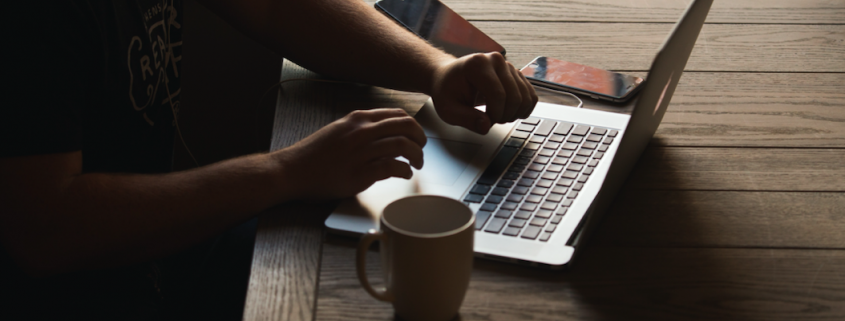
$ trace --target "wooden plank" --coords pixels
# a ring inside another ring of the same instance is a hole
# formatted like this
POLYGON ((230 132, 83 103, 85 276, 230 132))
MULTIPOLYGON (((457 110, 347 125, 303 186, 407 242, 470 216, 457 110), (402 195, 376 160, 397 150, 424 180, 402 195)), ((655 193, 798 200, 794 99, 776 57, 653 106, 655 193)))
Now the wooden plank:
POLYGON ((591 245, 634 246, 710 247, 780 247, 845 249, 845 215, 845 193, 736 192, 688 191, 648 191, 627 189, 620 194, 590 239, 591 245))
MULTIPOLYGON (((562 22, 583 21, 606 22, 654 22, 675 23, 681 15, 690 1, 643 1, 617 0, 561 1, 463 0, 445 0, 444 3, 468 20, 531 21, 553 21, 562 22)), ((822 0, 773 0, 769 1, 749 0, 719 0, 714 2, 706 23, 737 23, 746 24, 750 23, 771 24, 842 24, 845 16, 845 2, 822 0)))
MULTIPOLYGON (((690 71, 805 72, 845 72, 845 25, 798 25, 708 24, 703 27, 686 68, 690 71)), ((638 23, 569 23, 547 22, 509 22, 493 21, 474 24, 506 48, 508 59, 516 66, 523 66, 536 56, 547 56, 610 70, 647 71, 657 51, 672 28, 674 24, 638 23)))
POLYGON ((826 191, 845 192, 845 149, 831 149, 716 148, 652 147, 646 150, 631 174, 627 184, 634 189, 663 190, 716 190, 745 191, 826 191))
MULTIPOLYGON (((476 259, 470 286, 460 312, 460 320, 781 320, 841 320, 845 315, 845 252, 840 250, 717 249, 697 248, 688 249, 591 247, 586 250, 569 271, 549 271, 476 259)), ((331 237, 324 247, 317 313, 317 320, 394 320, 391 305, 373 299, 359 285, 355 272, 353 239, 331 237)), ((371 253, 367 266, 371 282, 381 282, 378 254, 371 253)))

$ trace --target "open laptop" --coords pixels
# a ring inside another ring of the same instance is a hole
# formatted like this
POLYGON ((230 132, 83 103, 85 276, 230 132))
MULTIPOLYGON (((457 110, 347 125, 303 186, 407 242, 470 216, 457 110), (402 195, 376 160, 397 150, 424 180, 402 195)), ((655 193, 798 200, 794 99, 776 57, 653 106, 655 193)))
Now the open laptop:
POLYGON ((357 235, 378 227, 380 213, 388 203, 405 196, 415 194, 436 194, 462 200, 476 214, 475 253, 481 257, 552 268, 563 267, 569 263, 600 216, 608 207, 652 137, 661 121, 711 6, 713 0, 693 0, 657 53, 632 115, 625 115, 538 102, 530 118, 513 123, 495 125, 487 135, 479 135, 465 129, 447 124, 440 120, 429 100, 415 117, 425 131, 428 141, 424 149, 424 167, 415 171, 412 180, 393 178, 378 182, 355 197, 344 201, 324 222, 331 232, 357 235))

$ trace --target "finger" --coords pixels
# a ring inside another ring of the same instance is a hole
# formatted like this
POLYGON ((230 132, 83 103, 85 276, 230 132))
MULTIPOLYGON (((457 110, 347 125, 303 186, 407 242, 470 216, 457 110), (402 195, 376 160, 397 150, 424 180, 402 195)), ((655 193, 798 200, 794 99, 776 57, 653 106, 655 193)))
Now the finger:
POLYGON ((359 122, 377 122, 385 119, 399 117, 405 117, 409 116, 405 111, 399 108, 377 108, 379 109, 363 110, 355 110, 346 116, 350 119, 359 122))
POLYGON ((363 128, 360 135, 357 139, 361 142, 369 142, 389 137, 400 136, 406 137, 421 147, 425 146, 427 139, 424 131, 421 126, 417 123, 415 119, 405 114, 405 116, 399 117, 387 118, 374 123, 367 124, 363 128))
POLYGON ((434 107, 438 110, 438 114, 443 121, 451 125, 460 126, 466 128, 482 135, 487 133, 491 126, 491 122, 487 114, 477 109, 465 106, 453 106, 449 105, 445 106, 436 106, 434 107))
POLYGON ((414 175, 409 165, 403 162, 394 159, 384 158, 383 158, 372 161, 365 169, 365 179, 369 182, 373 182, 393 177, 399 177, 409 179, 414 175))
POLYGON ((407 159, 413 167, 420 169, 423 165, 423 152, 421 147, 407 138, 402 136, 392 137, 381 139, 370 144, 360 151, 365 159, 372 160, 384 158, 392 159, 401 156, 407 159))
POLYGON ((519 105, 518 110, 515 114, 515 118, 510 121, 514 121, 518 118, 527 118, 533 110, 537 98, 533 88, 521 72, 520 72, 515 68, 511 68, 511 72, 517 81, 522 99, 519 105))
POLYGON ((497 61, 495 66, 499 79, 506 91, 506 95, 505 102, 502 113, 502 117, 499 121, 503 123, 514 121, 521 105, 522 97, 519 87, 517 83, 517 79, 512 72, 514 69, 512 65, 508 62, 502 63, 497 61))
POLYGON ((471 56, 466 63, 467 68, 466 77, 470 84, 483 96, 483 100, 487 103, 486 112, 491 122, 497 123, 501 120, 504 108, 506 96, 506 91, 503 85, 499 80, 498 76, 494 68, 492 68, 490 60, 495 59, 501 59, 504 63, 504 57, 497 53, 483 55, 479 54, 471 56))

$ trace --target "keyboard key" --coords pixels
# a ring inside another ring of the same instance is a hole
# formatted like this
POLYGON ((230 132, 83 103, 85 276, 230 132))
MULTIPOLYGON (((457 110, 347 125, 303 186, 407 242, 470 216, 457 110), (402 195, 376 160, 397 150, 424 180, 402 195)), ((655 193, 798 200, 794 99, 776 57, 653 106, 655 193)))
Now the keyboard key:
POLYGON ((591 134, 586 137, 586 141, 599 142, 601 141, 603 137, 602 135, 591 134))
POLYGON ((560 223, 562 221, 563 215, 555 215, 555 216, 551 218, 551 223, 556 224, 560 223))
POLYGON ((589 176, 585 175, 581 175, 578 179, 579 184, 580 183, 584 183, 588 180, 589 176))
POLYGON ((554 164, 554 160, 553 163, 553 165, 549 165, 547 169, 547 172, 559 173, 563 168, 563 166, 558 164, 554 164))
POLYGON ((537 211, 535 217, 544 218, 548 218, 552 216, 552 211, 550 210, 540 209, 542 210, 537 211))
POLYGON ((597 166, 597 165, 599 161, 600 160, 594 159, 589 161, 588 166, 593 167, 597 166))
POLYGON ((493 185, 497 180, 503 171, 504 172, 510 162, 518 151, 518 148, 506 146, 504 146, 480 177, 478 181, 479 184, 488 185, 493 185))
POLYGON ((515 180, 519 178, 521 174, 521 171, 510 171, 505 173, 502 178, 504 180, 515 180))
MULTIPOLYGON (((549 171, 545 172, 541 175, 541 177, 542 179, 553 180, 557 178, 558 173, 552 172, 547 172, 549 171)), ((547 187, 549 186, 545 186, 543 187, 547 187)))
POLYGON ((541 209, 552 211, 557 207, 557 202, 546 201, 541 205, 541 209))
POLYGON ((560 143, 565 139, 565 135, 555 134, 553 134, 550 138, 549 136, 549 141, 560 143))
POLYGON ((583 137, 581 136, 570 135, 567 139, 566 141, 572 143, 580 143, 583 139, 583 137))
POLYGON ((519 233, 521 229, 516 227, 507 227, 502 234, 504 235, 511 236, 517 236, 519 233))
POLYGON ((582 170, 583 169, 583 165, 579 164, 570 164, 567 168, 568 171, 573 171, 578 172, 582 170))
POLYGON ((532 189, 531 194, 543 196, 544 195, 548 192, 548 188, 540 187, 534 187, 536 188, 532 189))
POLYGON ((573 154, 573 152, 569 150, 561 150, 559 151, 558 151, 557 155, 560 157, 568 158, 572 156, 573 154))
POLYGON ((526 198, 526 202, 533 203, 538 203, 543 200, 541 195, 535 195, 531 194, 533 195, 528 195, 526 198))
POLYGON ((579 145, 576 143, 566 142, 568 143, 563 143, 561 147, 562 149, 573 150, 577 149, 579 145))
POLYGON ((526 220, 530 218, 533 212, 531 211, 518 210, 514 216, 514 218, 522 219, 526 220))
POLYGON ((588 175, 592 174, 593 171, 595 167, 588 167, 582 171, 583 176, 584 175, 588 175))
POLYGON ((485 232, 495 233, 499 233, 504 226, 507 221, 506 219, 498 218, 493 218, 487 226, 485 230, 485 232))
POLYGON ((509 189, 501 187, 497 187, 492 190, 491 194, 494 195, 504 196, 507 195, 509 189))
POLYGON ((510 202, 505 202, 501 205, 501 209, 508 210, 515 210, 518 203, 510 202))
POLYGON ((580 149, 577 153, 577 155, 582 156, 588 157, 592 154, 592 150, 586 149, 580 149))
POLYGON ((532 179, 527 178, 523 178, 518 181, 517 185, 521 186, 525 186, 528 187, 533 185, 534 180, 532 179))
POLYGON ((539 239, 539 240, 543 242, 547 242, 550 238, 552 233, 548 232, 543 232, 539 239))
POLYGON ((582 125, 577 125, 573 131, 572 130, 572 135, 578 135, 583 136, 587 134, 591 128, 590 126, 582 125))
POLYGON ((598 144, 599 143, 593 142, 586 142, 582 144, 582 148, 591 149, 593 149, 597 148, 598 144))
POLYGON ((609 146, 610 145, 606 145, 602 144, 602 145, 598 147, 598 151, 602 152, 606 152, 609 146))
POLYGON ((543 143, 545 142, 545 137, 542 136, 532 135, 530 139, 529 138, 529 142, 542 144, 543 143))
MULTIPOLYGON (((552 193, 547 197, 547 201, 558 202, 563 199, 563 194, 553 193, 552 193)), ((555 188, 563 188, 559 186, 555 188)), ((565 189, 565 188, 562 189, 566 190, 565 189)))
MULTIPOLYGON (((530 225, 539 226, 545 226, 547 219, 536 217, 531 220, 530 225)), ((520 227, 522 227, 521 225, 520 227)))
POLYGON ((550 161, 550 157, 546 156, 538 156, 534 159, 534 163, 544 164, 544 165, 548 163, 550 161))
POLYGON ((532 179, 532 180, 537 178, 538 176, 539 178, 540 173, 539 171, 527 170, 523 175, 524 178, 532 179))
POLYGON ((473 194, 468 194, 464 200, 464 202, 475 203, 479 203, 483 200, 484 196, 483 195, 473 194))
POLYGON ((522 146, 525 141, 524 139, 516 138, 511 137, 506 141, 505 146, 514 147, 518 148, 522 146))
POLYGON ((516 194, 511 193, 507 198, 507 201, 511 202, 515 202, 518 203, 522 201, 523 197, 522 195, 516 194))
POLYGON ((528 169, 533 171, 537 171, 539 172, 544 170, 545 166, 541 164, 540 164, 533 163, 528 166, 528 169))
POLYGON ((496 210, 497 206, 497 204, 493 203, 485 203, 481 206, 480 210, 485 211, 492 212, 496 210))
POLYGON ((567 198, 569 199, 573 199, 577 197, 579 193, 578 191, 573 191, 575 190, 571 191, 567 194, 567 198))
POLYGON ((615 137, 617 135, 618 131, 616 130, 610 130, 610 132, 606 135, 609 137, 615 137))
POLYGON ((564 194, 567 192, 567 188, 563 186, 557 185, 552 189, 552 191, 553 193, 564 194))
POLYGON ((557 149, 560 147, 560 143, 554 142, 547 142, 544 146, 544 148, 556 150, 557 149))
POLYGON ((498 195, 491 195, 489 196, 488 196, 486 201, 487 203, 500 204, 503 199, 503 197, 498 195))
POLYGON ((586 163, 589 161, 589 158, 582 156, 575 156, 572 160, 573 163, 585 164, 586 163))
POLYGON ((511 137, 515 138, 526 139, 529 137, 529 133, 528 132, 518 131, 514 131, 511 135, 511 137))
POLYGON ((546 232, 554 232, 557 226, 557 224, 549 224, 545 229, 546 232))
POLYGON ((554 180, 552 179, 541 179, 537 182, 536 186, 541 187, 548 188, 552 186, 554 182, 554 180))
POLYGON ((572 188, 573 191, 580 191, 583 187, 584 184, 582 183, 577 183, 573 185, 572 188))
POLYGON ((591 132, 593 134, 600 135, 604 135, 607 131, 607 129, 596 127, 594 127, 591 132))
POLYGON ((558 156, 553 159, 552 163, 558 165, 564 165, 568 162, 568 158, 560 157, 558 156))
POLYGON ((513 188, 512 193, 523 195, 528 193, 529 189, 528 187, 524 186, 518 186, 513 188))
POLYGON ((524 202, 520 208, 522 210, 528 211, 532 211, 536 210, 537 206, 537 204, 535 203, 528 203, 526 202, 525 204, 524 202))
POLYGON ((520 228, 524 227, 527 221, 528 220, 515 218, 511 220, 508 225, 510 227, 515 227, 520 228))
POLYGON ((540 125, 535 129, 535 134, 538 135, 546 136, 550 135, 557 122, 550 120, 545 120, 540 123, 540 125))
POLYGON ((535 126, 528 124, 527 124, 523 122, 524 123, 522 123, 516 127, 516 130, 519 131, 529 132, 534 131, 535 126))
POLYGON ((532 150, 537 150, 542 146, 538 143, 528 143, 527 145, 526 143, 525 149, 532 150))
POLYGON ((470 193, 474 194, 478 194, 485 195, 490 191, 491 187, 487 185, 483 185, 477 184, 471 189, 470 193))
POLYGON ((488 211, 480 211, 476 213, 476 217, 475 228, 476 230, 480 230, 491 216, 492 213, 488 211))
POLYGON ((566 122, 560 122, 560 123, 554 131, 555 134, 562 135, 567 135, 573 126, 573 124, 566 122))
POLYGON ((519 154, 520 156, 525 157, 532 157, 535 155, 536 151, 534 150, 523 149, 519 154))
POLYGON ((567 207, 560 207, 556 213, 556 215, 563 216, 561 215, 565 215, 568 209, 567 207))
POLYGON ((527 239, 536 239, 539 234, 541 230, 541 228, 536 226, 529 226, 527 227, 526 227, 521 237, 527 239))
POLYGON ((497 183, 497 187, 509 188, 513 186, 515 183, 515 181, 514 180, 510 180, 504 179, 506 180, 501 180, 497 183))
POLYGON ((560 204, 560 206, 564 207, 568 207, 572 205, 573 201, 572 199, 564 199, 560 204))
POLYGON ((520 121, 522 124, 537 125, 541 120, 538 118, 532 117, 530 117, 520 121))
POLYGON ((608 145, 612 143, 613 142, 613 138, 611 137, 607 137, 603 142, 603 144, 608 144, 608 145))
POLYGON ((577 177, 578 173, 577 171, 570 171, 568 170, 561 174, 561 177, 570 179, 574 179, 577 177))
POLYGON ((513 211, 507 210, 500 210, 496 212, 495 217, 497 218, 501 218, 505 219, 510 218, 511 214, 512 216, 513 211))
POLYGON ((546 148, 543 148, 538 154, 539 156, 543 156, 548 157, 552 156, 555 154, 555 150, 550 149, 546 148))
POLYGON ((602 152, 596 152, 593 156, 594 159, 601 159, 603 157, 604 153, 602 152))
POLYGON ((573 179, 563 178, 557 181, 556 185, 567 187, 571 186, 574 181, 573 179))

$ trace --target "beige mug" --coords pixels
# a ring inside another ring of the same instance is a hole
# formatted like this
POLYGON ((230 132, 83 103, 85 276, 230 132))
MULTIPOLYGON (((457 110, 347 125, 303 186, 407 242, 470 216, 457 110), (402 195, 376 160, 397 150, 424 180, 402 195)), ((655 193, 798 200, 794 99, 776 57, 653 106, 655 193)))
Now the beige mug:
POLYGON ((396 200, 385 208, 380 220, 381 231, 370 230, 360 241, 356 258, 358 278, 367 292, 377 299, 392 303, 396 314, 407 320, 449 320, 457 314, 466 293, 472 269, 475 217, 469 208, 459 201, 445 197, 429 195, 415 195, 396 200), (380 249, 386 289, 378 291, 371 286, 366 275, 366 253, 371 244, 376 240, 380 241, 380 249))

